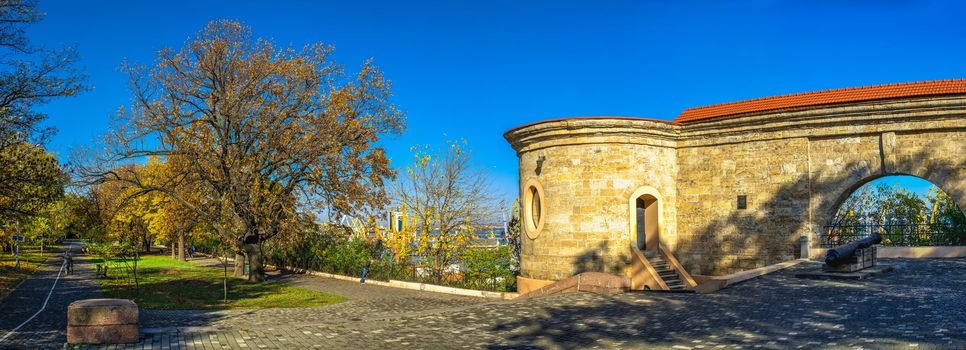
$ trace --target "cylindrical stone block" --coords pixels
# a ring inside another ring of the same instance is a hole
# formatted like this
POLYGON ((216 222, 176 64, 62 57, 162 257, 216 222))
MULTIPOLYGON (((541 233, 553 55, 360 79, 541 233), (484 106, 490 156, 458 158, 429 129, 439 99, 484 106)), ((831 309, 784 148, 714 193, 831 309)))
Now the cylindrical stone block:
POLYGON ((68 308, 68 320, 67 339, 69 344, 110 344, 133 343, 139 340, 138 320, 139 312, 137 305, 132 300, 118 299, 88 299, 72 302, 68 308))

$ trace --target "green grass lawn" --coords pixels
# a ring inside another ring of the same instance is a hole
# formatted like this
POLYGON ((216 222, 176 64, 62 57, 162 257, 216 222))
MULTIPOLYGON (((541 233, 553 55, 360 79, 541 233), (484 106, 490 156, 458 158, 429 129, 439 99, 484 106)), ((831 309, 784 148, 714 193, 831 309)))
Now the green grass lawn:
POLYGON ((20 271, 15 270, 15 256, 8 251, 0 252, 0 300, 11 292, 19 283, 28 277, 52 255, 51 246, 46 245, 43 255, 40 254, 40 246, 29 246, 21 245, 20 250, 20 271))
MULTIPOLYGON (((182 262, 167 256, 150 255, 142 257, 138 264, 138 271, 140 286, 140 293, 136 292, 133 278, 125 263, 112 261, 109 270, 109 278, 99 278, 102 293, 108 298, 133 299, 141 308, 154 309, 242 309, 275 307, 279 308, 321 306, 340 302, 345 300, 340 296, 270 281, 257 283, 228 276, 228 302, 223 302, 223 284, 224 270, 199 266, 191 262, 182 262)), ((101 259, 93 258, 89 261, 93 264, 104 264, 101 259)))

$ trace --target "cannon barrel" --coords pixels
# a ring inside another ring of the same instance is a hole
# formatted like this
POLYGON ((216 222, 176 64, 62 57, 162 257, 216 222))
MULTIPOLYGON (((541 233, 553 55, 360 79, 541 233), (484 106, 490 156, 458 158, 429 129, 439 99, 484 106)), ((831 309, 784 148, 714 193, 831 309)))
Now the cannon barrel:
POLYGON ((865 248, 881 243, 882 239, 878 233, 874 233, 873 235, 861 239, 855 240, 835 248, 829 249, 826 256, 825 263, 830 266, 839 265, 848 262, 850 258, 854 255, 856 250, 865 248))

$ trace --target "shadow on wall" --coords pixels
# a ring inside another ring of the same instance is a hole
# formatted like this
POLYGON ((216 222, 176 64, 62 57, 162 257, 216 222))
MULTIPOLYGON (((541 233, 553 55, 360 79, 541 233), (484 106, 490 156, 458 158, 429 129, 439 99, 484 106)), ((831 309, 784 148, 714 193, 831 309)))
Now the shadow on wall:
POLYGON ((691 274, 714 275, 721 275, 762 266, 787 260, 797 257, 799 233, 808 226, 808 176, 803 174, 792 183, 780 187, 769 197, 760 196, 749 198, 747 210, 736 210, 732 208, 730 215, 716 218, 702 228, 693 230, 690 236, 680 236, 675 252, 676 256, 691 274))
POLYGON ((604 241, 597 244, 597 246, 579 255, 572 260, 573 271, 572 275, 588 272, 601 272, 619 275, 624 275, 624 273, 631 262, 630 256, 622 251, 620 257, 614 257, 607 253, 611 251, 610 246, 610 241, 604 241))
POLYGON ((680 239, 674 253, 690 273, 704 275, 722 275, 773 264, 801 257, 799 237, 810 230, 809 203, 810 191, 822 201, 815 206, 813 229, 819 232, 831 219, 840 204, 856 189, 866 182, 883 176, 904 174, 917 176, 932 182, 941 188, 962 206, 966 196, 966 179, 961 179, 959 173, 966 169, 966 159, 955 161, 939 159, 927 152, 919 152, 899 160, 894 173, 883 173, 877 166, 873 168, 867 161, 854 161, 844 166, 842 172, 828 173, 823 169, 811 174, 811 184, 808 174, 803 174, 794 181, 778 188, 767 197, 749 198, 748 210, 732 210, 730 215, 714 219, 708 224, 692 231, 690 239, 680 239))

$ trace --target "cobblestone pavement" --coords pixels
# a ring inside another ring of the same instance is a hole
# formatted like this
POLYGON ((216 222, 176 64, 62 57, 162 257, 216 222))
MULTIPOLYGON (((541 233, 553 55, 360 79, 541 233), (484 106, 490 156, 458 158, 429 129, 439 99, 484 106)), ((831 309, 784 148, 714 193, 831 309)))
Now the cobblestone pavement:
POLYGON ((66 247, 72 247, 71 252, 74 256, 74 273, 70 275, 62 274, 44 310, 21 328, 0 342, 0 349, 61 349, 66 341, 66 320, 67 306, 75 300, 101 297, 99 291, 93 279, 94 274, 86 256, 79 254, 82 244, 68 242, 37 271, 8 296, 0 301, 0 337, 6 336, 13 329, 28 319, 40 309, 60 271, 63 260, 61 255, 66 247))
POLYGON ((337 324, 397 318, 406 315, 419 315, 428 312, 436 312, 456 309, 489 301, 486 299, 401 289, 372 285, 365 285, 353 282, 309 276, 302 274, 282 274, 273 270, 267 277, 271 280, 341 295, 347 297, 348 301, 338 304, 321 307, 261 309, 255 310, 225 310, 209 311, 187 310, 141 310, 142 327, 155 328, 167 328, 204 327, 213 329, 252 328, 257 326, 286 324, 295 325, 337 324))
MULTIPOLYGON (((532 348, 536 349, 635 348, 680 349, 697 348, 832 349, 883 348, 920 349, 935 348, 964 349, 966 343, 966 259, 926 260, 881 259, 880 263, 896 265, 898 271, 861 281, 830 281, 799 279, 793 276, 798 271, 817 268, 818 264, 808 263, 739 284, 713 294, 633 293, 610 297, 583 293, 562 295, 519 302, 477 303, 376 320, 358 321, 335 314, 330 322, 306 324, 290 315, 253 312, 263 315, 261 327, 231 326, 232 320, 225 321, 223 330, 150 333, 144 335, 141 343, 121 348, 220 348, 285 349, 301 348, 384 349, 483 349, 532 348)), ((316 319, 334 315, 323 307, 316 319)), ((374 294, 404 292, 400 290, 379 291, 373 289, 374 294)), ((329 281, 321 279, 319 287, 326 288, 329 281)))

